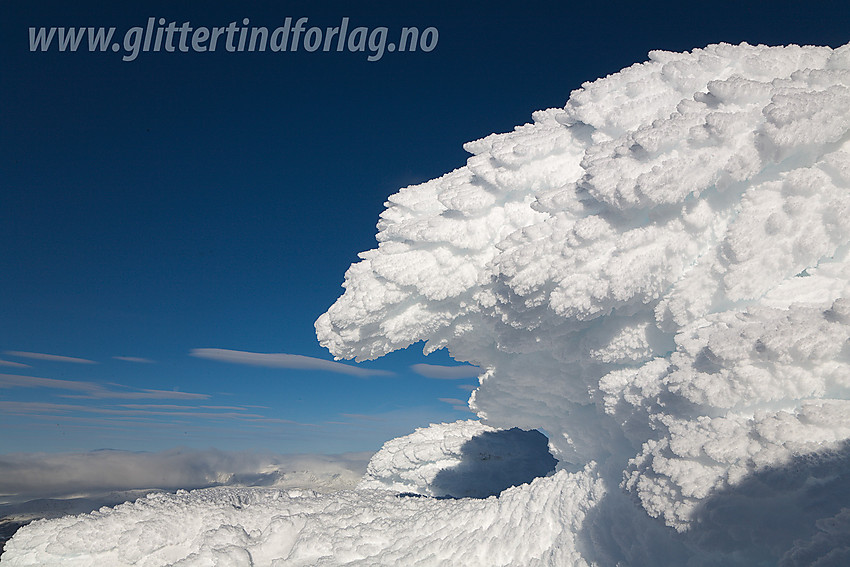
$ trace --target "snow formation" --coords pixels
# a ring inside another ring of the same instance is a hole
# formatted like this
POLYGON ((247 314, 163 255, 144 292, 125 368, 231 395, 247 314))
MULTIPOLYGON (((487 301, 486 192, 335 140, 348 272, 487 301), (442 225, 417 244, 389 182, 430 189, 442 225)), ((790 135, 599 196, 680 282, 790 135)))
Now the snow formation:
POLYGON ((554 472, 556 461, 549 452, 546 437, 538 431, 524 431, 517 428, 497 430, 472 420, 447 424, 436 424, 416 430, 413 434, 388 441, 370 461, 365 476, 359 485, 360 489, 380 489, 428 496, 461 498, 466 497, 482 498, 499 494, 505 489, 527 483, 554 472))
POLYGON ((346 274, 345 293, 315 324, 320 342, 341 358, 371 359, 424 340, 426 352, 447 347, 454 358, 484 370, 470 404, 487 428, 545 429, 559 472, 487 499, 408 498, 377 490, 378 485, 433 495, 434 469, 457 461, 459 439, 466 443, 490 429, 462 422, 391 442, 373 460, 360 490, 324 495, 218 490, 149 499, 89 516, 30 525, 12 539, 3 564, 28 565, 46 557, 83 557, 78 564, 132 563, 158 565, 183 559, 181 565, 314 565, 846 565, 850 560, 850 347, 850 48, 718 45, 685 53, 651 52, 649 60, 575 90, 564 108, 535 112, 532 123, 470 143, 467 166, 391 196, 378 226, 378 248, 362 254, 346 274), (160 527, 179 523, 178 518, 193 518, 178 534, 160 527), (147 532, 159 535, 137 550, 147 532))

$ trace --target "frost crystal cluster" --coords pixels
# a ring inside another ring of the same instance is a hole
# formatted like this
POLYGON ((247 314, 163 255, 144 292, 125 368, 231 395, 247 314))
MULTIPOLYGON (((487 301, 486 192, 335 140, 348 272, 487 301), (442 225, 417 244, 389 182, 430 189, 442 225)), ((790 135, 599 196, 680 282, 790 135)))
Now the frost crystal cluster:
POLYGON ((446 347, 455 359, 481 366, 483 373, 469 403, 484 425, 446 424, 389 443, 374 459, 360 490, 329 495, 260 495, 213 515, 204 500, 231 502, 233 493, 193 494, 99 513, 72 527, 49 524, 24 529, 10 542, 9 565, 23 565, 41 553, 68 553, 69 534, 116 522, 124 528, 91 536, 118 544, 136 528, 125 516, 142 523, 151 507, 178 506, 196 520, 178 554, 183 565, 212 565, 216 556, 231 564, 324 565, 850 565, 850 132, 850 47, 774 47, 720 44, 686 53, 651 52, 648 60, 574 91, 564 108, 535 112, 531 123, 466 144, 471 156, 465 167, 391 196, 378 225, 378 244, 347 271, 344 295, 315 323, 319 339, 335 356, 365 361, 424 340, 426 352, 446 347), (462 440, 486 430, 516 428, 546 430, 558 471, 487 499, 403 498, 378 489, 408 486, 425 495, 437 473, 429 463, 450 463, 462 440))

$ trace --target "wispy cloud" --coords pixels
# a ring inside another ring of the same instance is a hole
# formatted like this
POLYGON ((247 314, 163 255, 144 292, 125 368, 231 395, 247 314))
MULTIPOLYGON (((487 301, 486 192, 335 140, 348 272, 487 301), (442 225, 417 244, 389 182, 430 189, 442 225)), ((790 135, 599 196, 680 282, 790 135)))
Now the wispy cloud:
POLYGON ((195 400, 208 399, 212 396, 208 394, 185 392, 174 390, 167 390, 145 389, 123 391, 111 390, 105 388, 101 388, 87 393, 87 395, 68 395, 68 397, 91 399, 166 399, 195 400))
POLYGON ((439 398, 439 401, 452 405, 455 410, 462 411, 471 411, 468 405, 468 402, 460 399, 452 398, 439 398))
POLYGON ((103 387, 91 382, 75 381, 18 375, 0 374, 0 388, 13 388, 17 387, 26 388, 48 388, 72 391, 80 391, 87 392, 96 390, 103 387))
POLYGON ((154 361, 146 358, 130 356, 113 356, 112 358, 116 360, 128 362, 149 364, 154 363, 154 361))
POLYGON ((304 423, 288 419, 249 412, 247 408, 229 407, 221 411, 202 406, 161 404, 125 404, 98 406, 64 403, 16 401, 0 401, 0 419, 11 417, 18 423, 62 423, 74 426, 100 428, 106 427, 113 431, 135 431, 159 426, 170 427, 179 426, 181 430, 199 426, 216 427, 260 429, 271 426, 286 426, 289 430, 296 426, 301 432, 305 428, 315 428, 316 424, 304 423))
POLYGON ((415 364, 410 367, 413 372, 425 377, 435 379, 446 379, 450 380, 459 379, 465 379, 477 377, 481 372, 479 367, 469 365, 451 366, 443 366, 420 363, 415 364))
POLYGON ((63 397, 86 399, 174 399, 191 400, 207 399, 211 396, 206 394, 164 390, 146 389, 133 389, 117 384, 112 385, 122 389, 112 389, 93 382, 56 379, 17 375, 0 374, 0 388, 46 388, 77 392, 73 394, 67 394, 63 397))
POLYGON ((97 362, 91 360, 80 358, 50 354, 32 352, 18 351, 4 351, 4 354, 8 356, 54 362, 60 362, 82 364, 97 364, 97 362))
POLYGON ((246 419, 246 421, 257 423, 279 424, 290 425, 297 425, 305 427, 315 427, 315 425, 307 423, 302 423, 291 420, 280 418, 254 417, 249 418, 251 419, 246 419))
POLYGON ((201 407, 160 405, 121 405, 109 407, 103 407, 43 402, 0 401, 0 412, 6 416, 16 416, 53 421, 61 419, 84 422, 91 422, 91 415, 100 418, 99 425, 128 425, 127 420, 147 425, 159 422, 173 423, 178 422, 185 423, 189 420, 197 420, 218 422, 227 421, 236 421, 245 424, 268 424, 289 425, 303 427, 314 427, 314 425, 281 418, 271 417, 242 410, 238 411, 208 411, 201 407))
MULTIPOLYGON (((195 409, 195 406, 191 406, 171 404, 118 404, 118 407, 132 409, 159 410, 191 410, 195 409)), ((246 408, 227 406, 196 406, 205 409, 221 409, 245 411, 246 408)))
POLYGON ((31 366, 23 363, 1 360, 0 361, 0 366, 15 367, 29 367, 31 366))
POLYGON ((367 421, 374 421, 378 422, 385 421, 385 419, 381 417, 375 415, 371 415, 351 413, 342 413, 341 416, 352 419, 367 421))
POLYGON ((275 368, 282 368, 327 371, 361 377, 394 375, 392 372, 359 367, 307 356, 281 353, 258 353, 215 348, 197 348, 190 351, 190 356, 223 362, 275 368))
MULTIPOLYGON (((191 406, 173 406, 178 410, 166 410, 160 405, 152 405, 150 409, 121 409, 71 404, 62 404, 42 402, 30 402, 0 401, 0 410, 7 414, 25 415, 57 413, 91 413, 106 416, 129 417, 160 417, 164 416, 177 417, 216 418, 263 418, 264 416, 257 414, 250 414, 231 412, 207 412, 197 411, 191 406)), ((137 408, 145 408, 141 405, 137 408)))

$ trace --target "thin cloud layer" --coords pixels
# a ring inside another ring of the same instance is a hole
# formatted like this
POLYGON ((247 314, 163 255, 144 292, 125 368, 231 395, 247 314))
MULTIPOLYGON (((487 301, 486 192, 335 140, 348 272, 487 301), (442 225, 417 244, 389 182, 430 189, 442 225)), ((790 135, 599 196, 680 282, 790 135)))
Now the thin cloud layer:
POLYGON ((223 362, 273 368, 279 368, 327 371, 361 377, 394 375, 392 372, 358 367, 322 359, 300 355, 280 353, 258 353, 215 348, 197 348, 190 351, 190 356, 223 362))
POLYGON ((460 399, 456 398, 439 398, 439 401, 452 405, 453 409, 460 411, 470 411, 468 404, 465 400, 460 399))
POLYGON ((89 399, 181 399, 185 400, 196 399, 207 399, 211 396, 207 394, 165 390, 147 389, 131 389, 119 384, 112 384, 111 386, 125 389, 113 389, 94 382, 66 380, 7 374, 0 374, 0 388, 45 388, 69 391, 78 393, 63 395, 67 397, 89 399))
POLYGON ((43 361, 82 364, 98 364, 97 362, 92 360, 81 358, 58 355, 23 351, 4 351, 4 354, 8 356, 24 358, 43 361))
POLYGON ((141 357, 127 356, 113 356, 112 359, 128 362, 140 363, 149 364, 156 362, 146 358, 141 357))
POLYGON ((125 405, 120 405, 118 409, 108 407, 88 406, 76 404, 66 404, 43 402, 28 402, 0 401, 0 410, 9 415, 56 414, 87 413, 121 418, 126 417, 185 417, 222 419, 226 418, 249 419, 263 419, 263 415, 238 412, 209 412, 199 411, 192 406, 137 405, 135 410, 125 405))

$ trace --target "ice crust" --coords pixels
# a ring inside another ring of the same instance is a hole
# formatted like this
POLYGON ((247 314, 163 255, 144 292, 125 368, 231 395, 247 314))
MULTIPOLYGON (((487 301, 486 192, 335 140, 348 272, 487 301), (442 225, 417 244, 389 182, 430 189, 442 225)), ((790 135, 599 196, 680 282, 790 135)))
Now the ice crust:
POLYGON ((79 557, 152 557, 139 565, 158 565, 184 558, 182 565, 248 564, 315 565, 846 565, 850 556, 850 449, 850 78, 850 47, 775 47, 719 44, 685 53, 651 52, 647 61, 573 91, 565 107, 535 112, 532 123, 464 145, 471 154, 466 166, 390 197, 378 225, 377 246, 346 272, 345 293, 315 324, 319 341, 337 357, 367 360, 424 340, 426 352, 446 347, 454 358, 481 367, 480 385, 469 401, 482 423, 444 425, 391 442, 373 460, 361 490, 327 495, 218 491, 162 497, 84 517, 28 526, 11 540, 3 565, 31 565, 40 557, 77 557, 75 565, 102 564, 79 557), (459 445, 483 431, 512 428, 544 429, 559 472, 487 499, 398 498, 391 490, 430 494, 437 469, 455 464, 459 445), (144 535, 160 533, 164 548, 136 550, 144 535), (172 524, 184 531, 165 535, 172 524))

